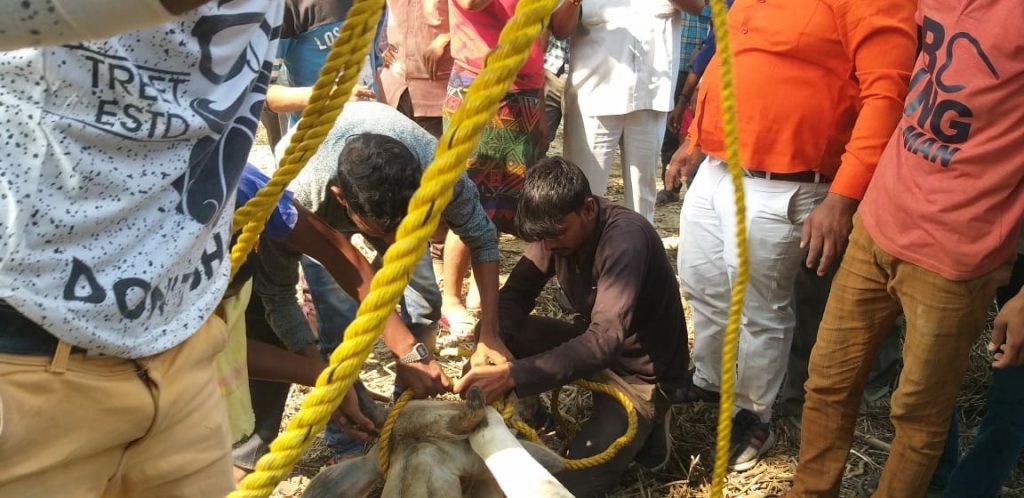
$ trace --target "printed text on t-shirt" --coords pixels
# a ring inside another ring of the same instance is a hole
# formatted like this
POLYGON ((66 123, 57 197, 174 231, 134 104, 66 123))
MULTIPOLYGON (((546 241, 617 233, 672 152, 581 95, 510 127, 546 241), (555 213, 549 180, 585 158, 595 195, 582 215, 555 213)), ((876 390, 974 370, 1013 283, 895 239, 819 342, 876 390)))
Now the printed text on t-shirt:
POLYGON ((950 81, 946 74, 954 65, 954 50, 959 42, 969 44, 966 51, 958 52, 958 57, 976 56, 993 76, 998 78, 999 74, 977 39, 968 32, 956 32, 947 37, 945 26, 925 15, 922 28, 921 51, 926 63, 913 74, 910 83, 910 96, 904 109, 904 115, 909 118, 919 111, 917 119, 904 127, 902 131, 903 144, 906 150, 944 168, 948 168, 971 134, 973 113, 970 107, 954 96, 967 89, 966 85, 950 81))

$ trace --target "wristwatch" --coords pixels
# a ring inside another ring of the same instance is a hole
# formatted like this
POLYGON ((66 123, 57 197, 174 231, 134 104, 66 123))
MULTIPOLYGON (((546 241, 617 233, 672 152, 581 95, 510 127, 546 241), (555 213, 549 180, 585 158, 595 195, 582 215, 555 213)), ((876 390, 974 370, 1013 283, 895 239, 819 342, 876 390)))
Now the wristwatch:
POLYGON ((430 355, 426 346, 421 343, 416 343, 411 351, 397 359, 398 364, 405 365, 421 361, 427 359, 430 355))

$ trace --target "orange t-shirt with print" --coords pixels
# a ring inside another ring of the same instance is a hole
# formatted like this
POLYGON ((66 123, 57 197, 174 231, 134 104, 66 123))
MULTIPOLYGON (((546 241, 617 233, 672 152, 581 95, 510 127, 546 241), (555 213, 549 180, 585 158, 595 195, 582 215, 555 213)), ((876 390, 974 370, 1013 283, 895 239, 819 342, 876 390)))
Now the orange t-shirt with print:
POLYGON ((956 281, 974 279, 1000 266, 1014 255, 1024 209, 1024 38, 1019 32, 1024 16, 1024 3, 1020 0, 922 0, 918 16, 922 34, 921 49, 911 80, 902 120, 888 143, 859 210, 868 233, 881 248, 892 255, 956 281))

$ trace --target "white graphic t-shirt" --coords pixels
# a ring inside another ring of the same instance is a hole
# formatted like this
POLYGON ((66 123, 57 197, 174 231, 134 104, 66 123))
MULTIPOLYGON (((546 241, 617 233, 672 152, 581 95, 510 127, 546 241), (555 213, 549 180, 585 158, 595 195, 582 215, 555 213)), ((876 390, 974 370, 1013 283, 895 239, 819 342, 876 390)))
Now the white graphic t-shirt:
POLYGON ((195 332, 216 307, 227 284, 229 269, 230 220, 236 187, 255 134, 277 44, 283 8, 280 0, 223 0, 207 3, 174 23, 101 41, 0 53, 0 298, 59 338, 92 351, 132 359, 171 349, 195 332))

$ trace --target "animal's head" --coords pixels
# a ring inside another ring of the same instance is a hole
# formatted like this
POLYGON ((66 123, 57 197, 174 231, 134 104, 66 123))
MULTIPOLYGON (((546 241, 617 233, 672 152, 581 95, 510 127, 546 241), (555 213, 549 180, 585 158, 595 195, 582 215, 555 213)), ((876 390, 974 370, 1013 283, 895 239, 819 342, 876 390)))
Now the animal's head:
MULTIPOLYGON (((479 388, 474 388, 469 391, 465 402, 433 400, 418 400, 410 401, 396 419, 390 443, 392 449, 389 476, 398 475, 407 478, 403 471, 403 450, 411 445, 427 443, 442 444, 456 443, 464 446, 468 456, 475 458, 465 441, 471 433, 485 422, 487 412, 483 395, 479 388)), ((305 498, 369 497, 385 476, 378 462, 378 447, 374 446, 367 455, 351 459, 324 469, 311 481, 303 494, 305 498)), ((359 392, 361 409, 381 428, 384 421, 379 414, 369 411, 373 403, 359 392)), ((439 466, 451 462, 438 462, 439 466)))

